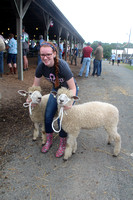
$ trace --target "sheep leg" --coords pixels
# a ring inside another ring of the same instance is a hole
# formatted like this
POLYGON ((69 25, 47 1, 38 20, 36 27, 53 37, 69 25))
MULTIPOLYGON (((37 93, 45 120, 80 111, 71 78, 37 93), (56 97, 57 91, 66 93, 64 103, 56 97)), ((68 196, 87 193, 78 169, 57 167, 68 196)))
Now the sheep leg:
POLYGON ((43 146, 46 142, 46 135, 44 127, 44 124, 42 127, 42 144, 43 146))
POLYGON ((119 152, 120 154, 121 146, 121 139, 120 135, 116 132, 114 136, 115 145, 114 150, 114 156, 118 156, 119 152))
MULTIPOLYGON (((66 147, 64 154, 64 160, 68 160, 69 157, 71 157, 73 150, 74 145, 75 143, 75 139, 72 135, 68 135, 68 137, 66 147)), ((75 149, 74 148, 74 150, 75 150, 75 149)))
POLYGON ((33 141, 37 141, 36 140, 39 134, 39 123, 34 123, 34 130, 33 137, 33 141))
POLYGON ((109 135, 108 140, 108 144, 110 144, 110 143, 113 139, 115 143, 114 150, 114 154, 112 155, 117 156, 118 156, 119 152, 120 154, 121 146, 121 138, 117 131, 117 127, 113 127, 109 129, 106 129, 109 135))
POLYGON ((77 149, 77 141, 75 137, 74 139, 74 143, 72 149, 72 153, 75 154, 77 149))

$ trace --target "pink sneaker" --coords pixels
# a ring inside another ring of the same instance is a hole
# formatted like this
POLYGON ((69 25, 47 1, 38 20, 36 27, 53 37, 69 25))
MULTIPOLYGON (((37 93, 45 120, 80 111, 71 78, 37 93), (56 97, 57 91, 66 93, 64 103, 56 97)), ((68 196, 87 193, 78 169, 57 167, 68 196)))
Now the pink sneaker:
POLYGON ((46 133, 47 142, 46 143, 42 148, 41 152, 44 153, 48 152, 48 151, 52 145, 53 141, 53 133, 46 133))
POLYGON ((56 153, 56 157, 58 157, 58 158, 64 155, 64 150, 65 152, 67 138, 61 138, 60 136, 60 142, 59 147, 56 153))

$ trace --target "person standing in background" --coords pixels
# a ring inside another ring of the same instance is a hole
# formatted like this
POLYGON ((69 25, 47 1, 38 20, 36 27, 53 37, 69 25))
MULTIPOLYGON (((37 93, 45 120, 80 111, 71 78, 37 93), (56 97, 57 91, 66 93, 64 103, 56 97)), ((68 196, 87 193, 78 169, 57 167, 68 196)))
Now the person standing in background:
POLYGON ((28 70, 28 61, 27 54, 29 51, 29 35, 25 32, 25 28, 23 25, 22 33, 22 37, 23 51, 23 60, 24 64, 23 62, 24 65, 23 70, 26 71, 28 70))
POLYGON ((91 59, 91 54, 93 50, 90 46, 90 43, 88 42, 86 47, 83 48, 83 56, 82 67, 81 68, 78 76, 82 77, 85 67, 86 67, 86 72, 85 77, 88 78, 88 76, 90 69, 89 71, 91 59))
POLYGON ((40 55, 40 48, 43 42, 44 42, 43 35, 39 35, 39 42, 37 47, 38 53, 38 66, 42 61, 40 55))
POLYGON ((102 69, 102 64, 103 52, 103 48, 101 42, 98 42, 98 47, 96 49, 94 53, 95 57, 94 62, 94 66, 92 76, 98 75, 97 76, 99 77, 101 75, 102 69))
POLYGON ((117 61, 117 66, 119 66, 121 58, 120 59, 120 54, 118 54, 117 61))
POLYGON ((116 58, 116 57, 115 53, 114 52, 111 56, 112 64, 113 66, 116 58))
POLYGON ((75 45, 75 48, 74 48, 71 62, 71 65, 73 65, 73 59, 75 62, 75 66, 77 66, 77 62, 78 50, 77 45, 75 45))
POLYGON ((59 47, 59 58, 62 59, 63 49, 63 42, 60 42, 59 47))
POLYGON ((9 41, 6 48, 7 48, 8 52, 7 61, 8 66, 10 70, 11 75, 12 74, 16 74, 17 67, 16 63, 17 53, 17 42, 14 38, 14 36, 11 32, 9 35, 9 41), (13 63, 13 68, 12 65, 12 61, 13 63))
POLYGON ((0 78, 2 78, 2 75, 4 71, 4 67, 3 64, 4 66, 3 61, 3 52, 5 49, 5 40, 1 34, 0 37, 0 78))

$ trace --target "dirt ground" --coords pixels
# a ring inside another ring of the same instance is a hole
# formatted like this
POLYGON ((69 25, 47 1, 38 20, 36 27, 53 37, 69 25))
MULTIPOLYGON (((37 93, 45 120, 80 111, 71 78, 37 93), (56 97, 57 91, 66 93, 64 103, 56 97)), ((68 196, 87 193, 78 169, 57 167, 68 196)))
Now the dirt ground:
MULTIPOLYGON (((0 163, 1 167, 0 176, 0 200, 87 200, 131 200, 133 196, 133 139, 132 134, 133 120, 133 92, 132 88, 133 84, 133 71, 125 68, 121 63, 119 68, 116 64, 113 66, 106 61, 102 62, 102 74, 99 78, 90 76, 88 79, 83 77, 77 77, 81 65, 79 58, 78 66, 70 65, 78 84, 79 90, 80 103, 91 101, 102 101, 110 103, 116 106, 119 111, 119 117, 118 132, 121 136, 122 144, 120 155, 116 158, 112 156, 114 144, 107 145, 107 138, 106 131, 102 128, 87 131, 86 129, 81 130, 77 140, 78 148, 75 154, 65 163, 62 157, 58 159, 55 156, 55 152, 57 151, 59 144, 58 134, 54 134, 53 145, 47 154, 41 154, 41 138, 39 137, 36 142, 32 142, 33 130, 33 125, 29 117, 28 109, 23 107, 26 98, 19 95, 17 91, 21 89, 27 90, 28 87, 32 85, 36 66, 36 58, 29 58, 29 71, 24 72, 24 81, 19 81, 17 75, 4 75, 0 82, 0 91, 1 95, 0 112, 0 163)), ((51 89, 51 85, 44 80, 41 84, 43 94, 49 93, 51 89)))

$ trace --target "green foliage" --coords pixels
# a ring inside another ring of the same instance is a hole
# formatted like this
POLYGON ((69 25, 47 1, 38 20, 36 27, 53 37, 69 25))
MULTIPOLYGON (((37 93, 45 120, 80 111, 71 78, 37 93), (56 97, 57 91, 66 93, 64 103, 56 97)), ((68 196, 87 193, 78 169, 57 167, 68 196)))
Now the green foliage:
POLYGON ((124 64, 124 67, 129 68, 127 69, 133 70, 133 66, 132 66, 128 64, 124 64))
MULTIPOLYGON (((127 44, 129 43, 122 43, 124 44, 118 43, 110 43, 112 44, 106 43, 102 43, 103 51, 104 58, 109 59, 111 56, 112 49, 123 50, 128 47, 129 48, 133 48, 133 44, 131 43, 127 44)), ((98 45, 98 41, 94 41, 91 45, 91 46, 93 49, 92 56, 94 56, 94 52, 96 49, 98 45)))

